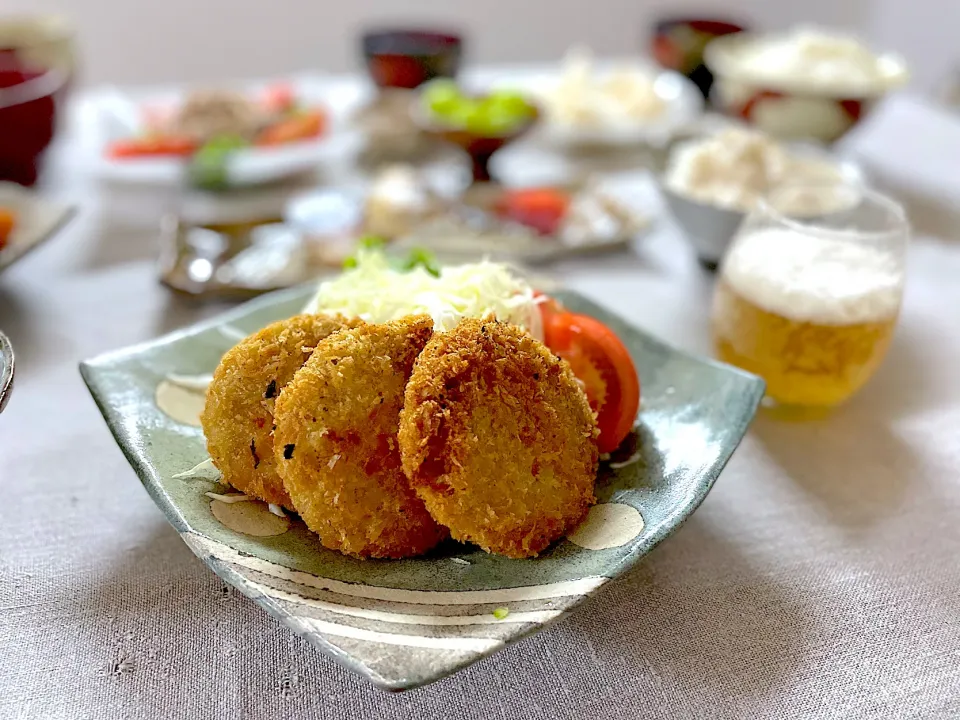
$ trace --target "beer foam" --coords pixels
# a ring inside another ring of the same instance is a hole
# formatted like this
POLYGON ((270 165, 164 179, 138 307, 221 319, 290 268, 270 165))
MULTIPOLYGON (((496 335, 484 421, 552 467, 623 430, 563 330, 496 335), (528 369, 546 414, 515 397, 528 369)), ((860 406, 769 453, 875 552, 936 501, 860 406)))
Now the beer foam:
POLYGON ((749 234, 739 239, 724 263, 723 280, 740 296, 767 311, 796 321, 838 325, 887 320, 897 315, 902 296, 903 266, 889 253, 851 241, 839 240, 787 229, 766 229, 749 234))

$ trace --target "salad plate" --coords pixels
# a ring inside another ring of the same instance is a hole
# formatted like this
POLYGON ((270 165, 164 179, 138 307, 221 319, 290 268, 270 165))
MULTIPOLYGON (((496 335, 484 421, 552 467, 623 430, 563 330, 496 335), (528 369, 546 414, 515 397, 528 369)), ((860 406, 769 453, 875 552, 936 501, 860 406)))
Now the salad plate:
POLYGON ((701 503, 747 430, 765 389, 761 379, 727 366, 679 352, 583 297, 567 291, 554 294, 570 309, 596 317, 621 337, 639 371, 643 403, 632 434, 610 458, 601 462, 596 489, 598 501, 578 530, 533 559, 512 560, 448 540, 423 557, 401 560, 360 560, 325 549, 296 517, 280 516, 254 500, 225 504, 221 479, 209 459, 197 417, 203 405, 205 381, 223 354, 239 339, 275 320, 299 313, 315 288, 300 287, 260 298, 217 318, 147 343, 82 362, 80 370, 109 427, 145 487, 182 539, 212 570, 333 659, 387 690, 400 691, 431 683, 557 621, 667 538, 701 503))
MULTIPOLYGON (((229 183, 239 185, 251 185, 271 182, 308 171, 320 165, 341 159, 359 151, 362 141, 360 134, 352 128, 350 119, 360 98, 346 88, 330 86, 321 78, 302 76, 285 81, 297 103, 305 107, 323 109, 327 125, 318 137, 269 146, 241 148, 232 154, 227 165, 229 183)), ((91 101, 96 137, 91 144, 91 162, 98 177, 112 182, 157 185, 175 185, 182 182, 184 163, 181 158, 163 156, 127 158, 110 157, 108 150, 113 143, 142 135, 148 131, 145 121, 153 111, 174 109, 182 105, 188 94, 184 89, 161 89, 150 91, 129 92, 110 87, 92 93, 91 101)), ((231 88, 252 98, 270 89, 271 83, 257 83, 231 88)))

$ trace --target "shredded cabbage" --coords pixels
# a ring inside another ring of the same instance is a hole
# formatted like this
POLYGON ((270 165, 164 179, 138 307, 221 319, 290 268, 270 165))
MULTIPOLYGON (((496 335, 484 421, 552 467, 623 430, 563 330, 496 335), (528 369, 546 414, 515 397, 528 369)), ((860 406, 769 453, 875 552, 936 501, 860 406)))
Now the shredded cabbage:
POLYGON ((538 339, 543 339, 542 323, 533 290, 528 283, 515 275, 504 265, 488 261, 441 268, 438 277, 419 266, 405 272, 395 270, 383 253, 371 250, 360 250, 356 257, 356 266, 343 272, 338 278, 322 283, 316 294, 303 310, 308 313, 332 314, 337 313, 375 323, 391 321, 413 314, 425 313, 433 318, 435 331, 449 331, 465 317, 482 318, 491 315, 502 321, 522 326, 538 339))

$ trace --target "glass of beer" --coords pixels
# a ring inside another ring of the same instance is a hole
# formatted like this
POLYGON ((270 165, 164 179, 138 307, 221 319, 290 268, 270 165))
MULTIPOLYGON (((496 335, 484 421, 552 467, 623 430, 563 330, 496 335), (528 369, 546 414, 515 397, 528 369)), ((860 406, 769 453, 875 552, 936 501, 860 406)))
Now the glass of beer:
POLYGON ((766 404, 807 410, 832 408, 848 399, 866 383, 880 364, 890 344, 901 306, 909 228, 903 208, 890 198, 856 184, 835 183, 828 185, 785 185, 771 192, 745 219, 723 261, 715 292, 712 322, 717 354, 722 360, 763 377, 767 384, 766 404))

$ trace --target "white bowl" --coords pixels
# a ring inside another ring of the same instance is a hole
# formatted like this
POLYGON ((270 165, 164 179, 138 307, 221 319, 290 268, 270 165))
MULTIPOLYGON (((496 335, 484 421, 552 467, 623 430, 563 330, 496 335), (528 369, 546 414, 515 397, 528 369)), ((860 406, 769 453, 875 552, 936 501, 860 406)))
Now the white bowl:
MULTIPOLYGON (((686 241, 692 246, 701 264, 711 269, 715 269, 728 249, 730 243, 747 214, 744 210, 727 208, 701 201, 685 195, 668 186, 660 175, 658 182, 664 202, 686 241)), ((819 148, 803 144, 791 144, 787 146, 795 154, 826 159, 835 164, 844 180, 860 186, 865 183, 865 177, 861 168, 853 162, 839 158, 819 148)))
POLYGON ((746 66, 743 60, 746 54, 760 45, 784 40, 789 36, 777 34, 766 35, 740 33, 716 38, 705 49, 704 62, 715 78, 710 100, 726 114, 750 123, 771 135, 780 139, 834 142, 864 118, 884 95, 906 83, 909 77, 906 66, 900 58, 890 55, 877 55, 878 77, 869 82, 833 78, 829 81, 785 75, 759 68, 746 66))

